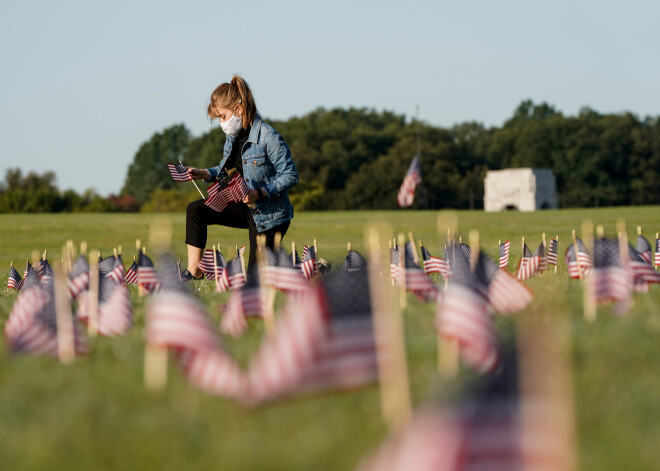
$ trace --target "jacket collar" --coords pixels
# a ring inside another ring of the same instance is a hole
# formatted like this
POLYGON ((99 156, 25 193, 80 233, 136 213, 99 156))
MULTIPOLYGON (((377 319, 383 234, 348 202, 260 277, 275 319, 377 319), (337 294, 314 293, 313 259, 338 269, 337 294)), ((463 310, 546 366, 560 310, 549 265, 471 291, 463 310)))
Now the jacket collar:
POLYGON ((262 120, 259 114, 257 113, 253 122, 247 141, 253 143, 258 143, 258 139, 262 123, 262 120))

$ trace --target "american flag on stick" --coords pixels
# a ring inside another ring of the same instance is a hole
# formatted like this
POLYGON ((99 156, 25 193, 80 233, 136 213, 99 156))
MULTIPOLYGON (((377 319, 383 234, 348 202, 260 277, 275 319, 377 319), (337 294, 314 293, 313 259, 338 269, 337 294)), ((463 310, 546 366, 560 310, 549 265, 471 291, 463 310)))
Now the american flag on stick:
POLYGON ((172 177, 175 182, 181 182, 192 181, 192 177, 187 171, 185 167, 181 162, 176 164, 167 164, 169 170, 172 177))
POLYGON ((140 253, 137 266, 137 284, 145 293, 150 294, 160 289, 160 280, 152 261, 145 253, 141 252, 140 253))
POLYGON ((436 257, 432 256, 425 246, 420 243, 420 247, 422 255, 423 265, 424 271, 427 276, 433 273, 438 273, 444 278, 448 278, 448 269, 446 261, 440 257, 436 257))
POLYGON ((649 289, 649 283, 660 283, 660 274, 656 272, 652 265, 647 262, 646 258, 633 247, 629 244, 629 258, 628 265, 633 281, 633 288, 638 292, 647 292, 649 289))
MULTIPOLYGON (((206 249, 203 254, 203 255, 198 264, 198 266, 204 273, 207 279, 211 280, 215 279, 215 266, 213 258, 213 249, 206 249)), ((221 271, 223 271, 226 264, 224 257, 220 251, 221 250, 216 250, 215 256, 218 269, 218 276, 221 276, 221 271)))
POLYGON ((415 190, 417 185, 421 184, 422 180, 421 175, 421 170, 419 162, 419 157, 415 156, 412 161, 398 193, 397 199, 399 207, 405 208, 410 207, 413 203, 415 190))
POLYGON ((652 266, 652 258, 651 247, 649 242, 642 234, 638 234, 637 244, 636 248, 636 252, 642 257, 645 262, 652 266))
MULTIPOLYGON (((99 278, 98 307, 98 313, 97 330, 99 334, 106 337, 123 336, 129 331, 133 323, 133 318, 132 307, 129 294, 127 289, 123 282, 118 282, 106 276, 99 278)), ((82 323, 87 324, 89 319, 89 301, 90 291, 84 291, 79 297, 77 317, 82 323)))
POLYGON ((126 272, 124 276, 124 283, 127 285, 136 284, 138 279, 137 274, 137 264, 135 260, 133 262, 126 272))
POLYGON ((505 269, 508 265, 510 250, 510 241, 506 241, 506 242, 499 244, 499 269, 505 269))
MULTIPOLYGON (((33 355, 44 355, 58 358, 57 324, 54 298, 53 285, 43 286, 36 283, 22 289, 13 306, 6 323, 4 332, 6 343, 12 353, 25 353, 33 355)), ((74 338, 76 355, 85 355, 89 349, 87 339, 79 325, 74 323, 74 338)))
POLYGON ((250 365, 249 372, 251 399, 256 404, 288 396, 314 393, 338 389, 353 389, 376 381, 378 370, 368 282, 366 270, 337 274, 312 287, 299 300, 289 302, 279 319, 275 333, 267 338, 250 365))
POLYGON ((146 308, 146 341, 149 346, 169 349, 174 352, 185 377, 193 386, 210 394, 219 395, 236 399, 244 399, 246 392, 246 384, 244 376, 236 362, 224 349, 216 331, 216 327, 206 314, 204 306, 185 289, 176 276, 176 265, 173 260, 164 257, 162 265, 166 269, 163 273, 163 288, 152 297, 146 308))
POLYGON ((538 254, 533 254, 529 248, 526 243, 523 242, 523 254, 519 263, 517 272, 517 276, 518 280, 525 280, 531 278, 532 276, 540 271, 541 260, 541 256, 538 254))
POLYGON ((298 265, 304 277, 308 280, 312 279, 314 276, 318 275, 319 271, 315 247, 311 246, 305 245, 303 250, 302 259, 298 265))
POLYGON ((655 254, 654 258, 655 266, 656 267, 660 266, 660 237, 659 239, 657 234, 656 236, 655 245, 655 254))
POLYGON ((405 255, 405 284, 406 290, 415 293, 420 301, 431 300, 435 301, 439 295, 439 290, 435 285, 426 275, 424 271, 415 261, 414 251, 415 249, 413 242, 407 242, 404 247, 405 255))
POLYGON ((223 270, 218 272, 218 277, 215 281, 217 292, 223 292, 229 290, 237 290, 244 286, 246 282, 241 260, 237 257, 228 262, 227 266, 223 270))
POLYGON ((245 197, 248 193, 249 189, 243 177, 235 170, 232 175, 223 176, 220 180, 214 183, 208 190, 209 198, 207 198, 204 204, 217 212, 222 212, 230 202, 242 202, 245 197))
POLYGON ((20 275, 18 271, 11 265, 8 279, 7 284, 7 290, 12 289, 19 291, 23 284, 23 280, 20 275))
POLYGON ((470 269, 470 263, 462 252, 453 243, 449 245, 448 257, 452 270, 452 276, 448 288, 437 305, 435 323, 437 332, 450 341, 455 343, 458 348, 458 353, 466 365, 480 372, 490 372, 497 366, 499 357, 497 345, 497 335, 491 318, 488 314, 488 303, 470 269))
POLYGON ((474 268, 474 276, 478 284, 479 289, 485 297, 494 311, 500 314, 507 314, 519 311, 527 307, 534 297, 533 292, 523 283, 517 280, 507 272, 501 269, 484 253, 480 251, 479 259, 474 268))
POLYGON ((613 302, 617 303, 616 313, 625 313, 632 304, 632 278, 628 267, 624 266, 620 253, 620 244, 618 240, 599 238, 594 241, 593 270, 587 278, 587 292, 597 305, 613 302))
POLYGON ((251 283, 250 286, 245 286, 232 292, 223 314, 220 327, 222 332, 233 337, 238 337, 244 333, 248 328, 247 317, 263 318, 263 299, 260 286, 251 283))
POLYGON ((265 262, 261 274, 263 278, 260 282, 266 285, 285 292, 294 292, 307 290, 309 286, 307 279, 302 275, 301 271, 294 267, 292 261, 291 256, 287 254, 285 250, 281 248, 276 252, 267 247, 263 247, 265 262))
POLYGON ((575 242, 568 247, 565 254, 565 262, 568 268, 569 276, 573 279, 577 279, 583 276, 588 276, 591 271, 593 264, 591 257, 588 252, 586 247, 583 242, 579 237, 576 237, 575 242), (577 259, 575 252, 575 246, 577 246, 577 259))
POLYGON ((83 291, 88 289, 89 285, 89 263, 87 257, 80 255, 76 260, 70 273, 68 282, 69 290, 72 299, 76 299, 83 291))
POLYGON ((547 256, 548 264, 556 267, 557 263, 558 247, 558 241, 555 239, 551 239, 548 246, 548 252, 547 256))

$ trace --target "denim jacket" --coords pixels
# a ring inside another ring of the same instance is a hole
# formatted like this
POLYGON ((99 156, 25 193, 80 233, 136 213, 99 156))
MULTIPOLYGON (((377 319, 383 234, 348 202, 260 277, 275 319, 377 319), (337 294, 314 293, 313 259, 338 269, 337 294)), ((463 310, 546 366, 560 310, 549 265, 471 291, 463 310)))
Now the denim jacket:
MULTIPOLYGON (((242 152, 244 178, 248 187, 255 190, 263 187, 268 196, 264 198, 260 195, 252 212, 258 232, 263 232, 292 219, 294 214, 293 208, 286 192, 298 183, 299 179, 297 169, 292 159, 290 149, 281 136, 273 127, 262 121, 261 117, 257 114, 252 125, 248 138, 243 147, 242 152)), ((234 136, 227 136, 223 152, 223 159, 219 165, 208 169, 210 176, 207 182, 215 181, 218 175, 222 170, 231 152, 235 140, 234 136)))

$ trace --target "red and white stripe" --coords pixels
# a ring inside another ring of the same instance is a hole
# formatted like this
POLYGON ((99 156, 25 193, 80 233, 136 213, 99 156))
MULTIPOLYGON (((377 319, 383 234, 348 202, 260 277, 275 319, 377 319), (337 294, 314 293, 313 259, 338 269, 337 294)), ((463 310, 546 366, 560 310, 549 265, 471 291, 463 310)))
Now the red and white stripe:
POLYGON ((184 173, 180 173, 177 169, 175 164, 167 164, 169 170, 171 174, 174 181, 176 182, 180 182, 191 181, 192 179, 191 175, 186 172, 184 173))
MULTIPOLYGON (((211 280, 215 279, 215 269, 213 249, 205 249, 203 255, 197 266, 203 271, 207 279, 211 280)), ((220 271, 224 268, 219 266, 218 267, 220 277, 220 271)))
POLYGON ((536 273, 540 272, 541 262, 541 257, 537 255, 537 256, 528 257, 524 257, 520 260, 517 272, 517 280, 525 280, 530 278, 536 273))
POLYGON ((488 288, 488 301, 494 311, 500 314, 507 314, 517 312, 526 308, 533 299, 534 295, 532 291, 524 284, 520 282, 506 272, 501 270, 493 277, 488 288))
POLYGON ((505 269, 508 265, 510 250, 510 241, 506 241, 506 242, 502 244, 504 249, 502 254, 502 247, 500 247, 499 268, 501 269, 505 269))
POLYGON ((124 278, 124 283, 127 285, 136 284, 138 279, 137 276, 137 271, 131 266, 126 272, 124 278))
POLYGON ((263 267, 261 274, 263 278, 259 281, 267 286, 271 286, 277 289, 285 292, 300 291, 306 291, 309 287, 309 283, 299 270, 292 268, 272 266, 268 265, 263 267))
POLYGON ((204 204, 218 212, 222 212, 230 202, 241 202, 249 192, 249 189, 243 178, 239 173, 235 173, 230 180, 227 186, 219 191, 219 182, 214 183, 208 190, 209 198, 206 199, 204 204))
POLYGON ((491 319, 487 313, 487 304, 485 299, 472 289, 457 283, 453 283, 448 288, 438 305, 436 313, 436 330, 445 337, 458 343, 460 356, 466 365, 480 372, 488 372, 493 370, 498 362, 497 338, 495 329, 491 319))
MULTIPOLYGON (((130 329, 133 323, 133 319, 132 306, 129 293, 126 287, 122 284, 114 288, 109 298, 104 302, 98 304, 98 322, 97 329, 99 334, 105 337, 113 337, 125 335, 130 329)), ((89 319, 89 291, 84 291, 79 298, 77 314, 78 320, 87 326, 89 319)))

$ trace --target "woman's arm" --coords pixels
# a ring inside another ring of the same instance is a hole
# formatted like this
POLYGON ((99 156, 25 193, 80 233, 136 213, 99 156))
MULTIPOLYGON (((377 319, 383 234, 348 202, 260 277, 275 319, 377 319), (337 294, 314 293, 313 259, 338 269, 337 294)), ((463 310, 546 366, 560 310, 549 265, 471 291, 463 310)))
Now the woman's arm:
POLYGON ((192 167, 187 166, 185 167, 189 175, 194 179, 201 179, 208 180, 210 179, 210 175, 207 169, 199 169, 192 167))
POLYGON ((266 193, 269 198, 275 197, 281 193, 285 192, 297 184, 299 180, 297 169, 292 159, 290 149, 278 132, 273 132, 266 135, 264 141, 265 152, 268 158, 275 168, 276 174, 275 178, 263 187, 266 193))

